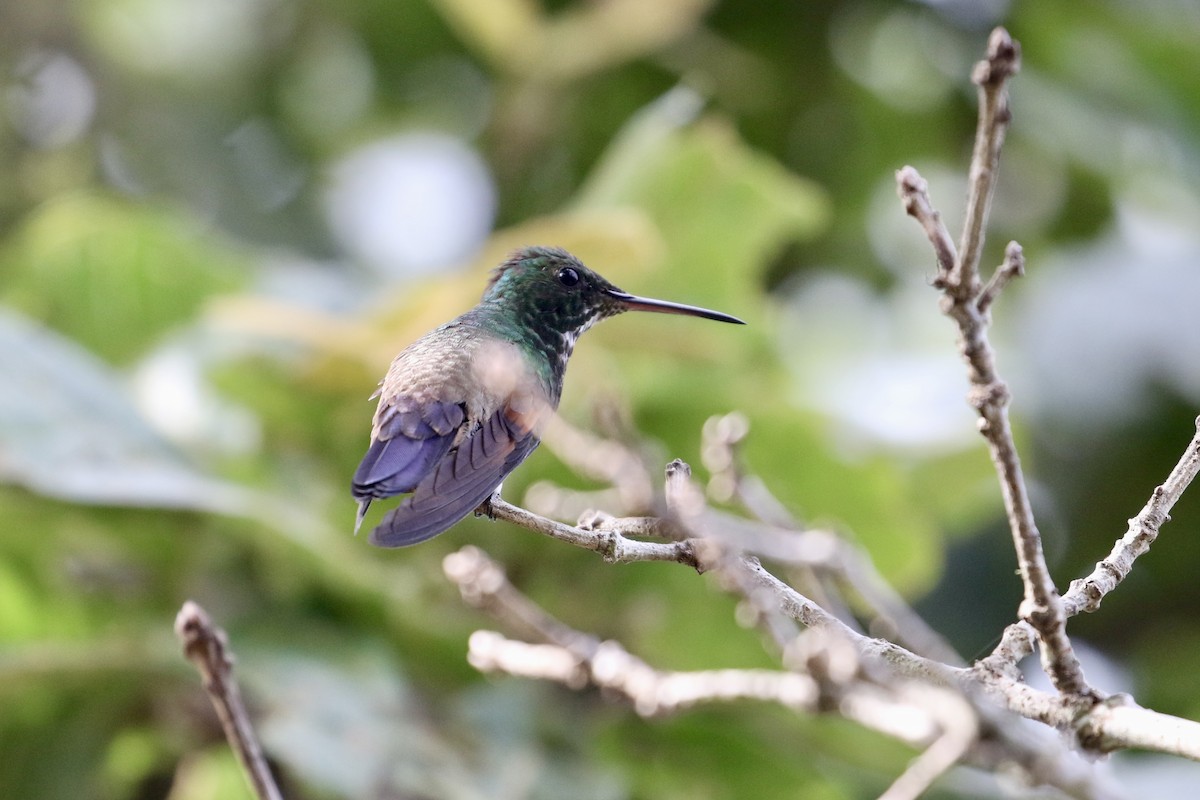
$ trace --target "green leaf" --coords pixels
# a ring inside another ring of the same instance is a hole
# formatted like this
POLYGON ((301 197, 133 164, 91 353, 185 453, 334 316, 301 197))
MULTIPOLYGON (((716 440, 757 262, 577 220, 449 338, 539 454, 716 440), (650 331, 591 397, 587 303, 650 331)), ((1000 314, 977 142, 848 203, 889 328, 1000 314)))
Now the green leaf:
POLYGON ((249 514, 257 503, 253 493, 200 472, 144 422, 111 369, 82 348, 32 321, 0 307, 0 374, 6 376, 0 387, 0 480, 21 485, 32 491, 67 500, 86 503, 192 509, 232 514, 249 514))
POLYGON ((56 200, 33 211, 12 238, 2 258, 12 279, 2 299, 75 339, 112 362, 127 363, 150 348, 163 332, 191 318, 207 296, 239 286, 249 263, 234 250, 166 207, 132 204, 100 194, 73 194, 56 200))
POLYGON ((579 193, 575 207, 584 210, 632 206, 643 209, 660 228, 668 246, 656 286, 652 276, 638 276, 638 293, 673 289, 678 296, 680 278, 684 278, 689 302, 718 302, 736 309, 762 298, 760 277, 767 263, 789 242, 813 237, 830 222, 830 207, 824 192, 815 184, 792 173, 774 159, 752 149, 741 140, 730 120, 714 113, 692 122, 701 101, 688 89, 675 89, 636 115, 618 135, 579 193))

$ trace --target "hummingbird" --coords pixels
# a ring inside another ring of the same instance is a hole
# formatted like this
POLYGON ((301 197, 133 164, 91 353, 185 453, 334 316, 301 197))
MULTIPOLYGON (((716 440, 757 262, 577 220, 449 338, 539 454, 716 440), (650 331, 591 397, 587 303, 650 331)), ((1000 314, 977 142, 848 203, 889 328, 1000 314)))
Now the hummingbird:
POLYGON ((479 305, 413 342, 395 357, 373 398, 378 397, 368 449, 352 479, 352 494, 359 504, 356 533, 372 500, 409 494, 372 532, 368 541, 380 547, 399 547, 419 543, 442 533, 477 508, 538 445, 541 428, 558 408, 566 367, 579 336, 597 322, 630 310, 688 315, 741 325, 743 321, 727 314, 693 306, 636 296, 622 291, 562 248, 530 247, 515 252, 492 273, 479 305))

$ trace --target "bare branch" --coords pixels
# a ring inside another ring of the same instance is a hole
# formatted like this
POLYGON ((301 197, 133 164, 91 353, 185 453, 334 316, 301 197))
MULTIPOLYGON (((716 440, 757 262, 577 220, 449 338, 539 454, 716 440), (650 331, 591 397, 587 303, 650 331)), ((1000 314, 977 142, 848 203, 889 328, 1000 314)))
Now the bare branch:
MULTIPOLYGON (((816 712, 835 708, 843 717, 916 746, 933 746, 935 752, 919 758, 899 786, 909 792, 920 780, 933 780, 937 768, 951 760, 955 748, 980 720, 988 746, 970 749, 969 762, 987 769, 1019 763, 1033 782, 1053 785, 1076 798, 1117 798, 1122 796, 1100 777, 1066 758, 1054 739, 1014 726, 985 700, 960 693, 955 684, 974 685, 971 673, 924 660, 894 645, 854 633, 789 588, 779 597, 791 615, 809 620, 819 628, 795 640, 785 655, 785 663, 804 674, 791 678, 767 671, 718 670, 695 673, 658 672, 615 645, 571 629, 542 610, 508 583, 501 569, 476 548, 468 547, 446 558, 445 569, 468 603, 525 632, 529 638, 550 644, 525 644, 484 630, 471 635, 469 659, 477 668, 554 681, 577 689, 589 684, 625 696, 640 713, 668 713, 694 704, 742 699, 770 700, 798 710, 816 712), (815 708, 807 705, 810 679, 819 691, 815 708)), ((1076 713, 1063 698, 1051 696, 1014 682, 1014 694, 1025 705, 1024 714, 1064 729, 1076 713)), ((751 561, 745 562, 768 588, 783 585, 751 561)), ((1008 696, 993 686, 988 693, 1008 704, 1008 696)))
MULTIPOLYGON (((1163 524, 1170 519, 1169 512, 1200 471, 1200 418, 1197 418, 1197 431, 1184 453, 1163 484, 1157 486, 1139 514, 1130 520, 1127 532, 1114 545, 1109 555, 1097 564, 1091 574, 1073 581, 1063 600, 1064 613, 1069 617, 1080 613, 1097 611, 1105 595, 1117 587, 1132 570, 1133 562, 1150 548, 1163 524)), ((1035 633, 1027 623, 1019 622, 1006 627, 1000 642, 990 655, 976 664, 975 670, 1011 676, 1017 675, 1016 664, 1033 652, 1035 633)))
POLYGON ((755 581, 775 594, 783 612, 807 627, 833 631, 853 642, 866 657, 876 659, 903 677, 919 679, 932 684, 948 686, 955 685, 966 670, 957 669, 932 659, 923 658, 893 643, 863 635, 850 628, 765 569, 755 559, 747 559, 746 564, 748 572, 755 581))
POLYGON ((477 631, 470 637, 468 659, 477 669, 559 682, 577 690, 589 682, 602 689, 617 692, 628 700, 640 716, 667 715, 702 703, 727 702, 747 699, 774 702, 789 708, 814 712, 819 695, 816 683, 810 676, 781 671, 732 669, 689 672, 658 671, 632 655, 616 642, 608 641, 600 643, 593 658, 581 664, 569 651, 553 645, 534 645, 512 640, 490 631, 477 631))
MULTIPOLYGON (((824 566, 837 559, 833 535, 822 531, 783 531, 760 524, 760 534, 745 538, 754 528, 753 524, 701 508, 700 513, 709 536, 723 543, 714 552, 726 553, 719 560, 707 562, 731 590, 743 595, 767 624, 763 625, 783 651, 786 664, 796 664, 797 636, 782 627, 772 615, 778 613, 851 644, 869 670, 873 664, 902 680, 963 691, 984 724, 985 738, 994 746, 998 762, 1019 762, 1034 781, 1056 786, 1076 798, 1117 798, 1122 795, 1099 778, 1071 766, 1049 740, 1022 731, 975 694, 981 691, 1010 711, 1060 730, 1077 730, 1081 747, 1121 748, 1121 738, 1106 727, 1113 718, 1143 747, 1188 756, 1200 746, 1200 730, 1192 723, 1136 707, 1115 714, 1104 711, 1091 717, 1096 701, 1090 696, 1061 696, 1034 690, 1021 680, 1014 652, 1001 659, 995 654, 967 670, 913 652, 895 643, 861 634, 766 570, 755 558, 738 555, 747 544, 767 550, 772 558, 824 566), (1151 740, 1156 720, 1177 735, 1172 741, 1151 740), (772 546, 769 531, 781 534, 772 546)), ((534 605, 507 598, 503 572, 472 547, 447 557, 446 568, 472 605, 483 608, 530 639, 549 643, 560 650, 506 650, 503 656, 506 671, 549 679, 573 686, 585 680, 579 666, 600 647, 600 641, 562 625, 534 605), (521 667, 522 661, 540 654, 551 660, 521 667)), ((603 555, 611 563, 670 560, 695 568, 696 537, 670 542, 641 542, 624 539, 626 529, 632 535, 693 534, 673 522, 642 517, 622 519, 595 513, 593 523, 603 531, 563 525, 493 498, 496 517, 603 555)), ((682 498, 697 498, 685 464, 680 462, 672 467, 676 508, 682 498)), ((1006 631, 1006 643, 1025 636, 1032 650, 1032 628, 1024 622, 1006 631)), ((969 761, 978 765, 990 758, 986 752, 973 750, 969 761)), ((853 720, 869 711, 850 712, 843 706, 842 713, 853 720)), ((1173 499, 1182 488, 1172 480, 1168 495, 1173 499)), ((929 770, 938 756, 932 754, 921 770, 929 770)))
POLYGON ((1093 753, 1107 753, 1122 749, 1137 748, 1175 755, 1200 761, 1200 723, 1161 713, 1138 706, 1129 695, 1117 694, 1095 703, 1086 703, 1080 698, 1054 697, 1032 688, 1022 680, 993 677, 981 685, 989 694, 1002 702, 1015 713, 1065 731, 1073 731, 1081 747, 1093 753))
MULTIPOLYGON (((547 516, 563 518, 577 516, 586 508, 599 505, 615 513, 642 513, 652 508, 655 482, 651 478, 649 469, 639 453, 620 441, 595 435, 570 424, 558 415, 553 415, 542 435, 543 444, 576 473, 606 483, 610 488, 595 492, 565 489, 544 480, 530 487, 522 503, 531 509, 547 516)), ((607 407, 610 417, 619 413, 614 409, 607 407)))
POLYGON ((589 684, 589 677, 581 659, 569 650, 554 644, 534 644, 513 640, 493 631, 477 630, 471 634, 468 640, 467 662, 480 672, 501 673, 538 680, 553 681, 574 690, 581 690, 589 684))
POLYGON ((956 248, 939 212, 934 207, 928 194, 928 184, 913 166, 906 166, 897 171, 896 176, 898 191, 904 205, 906 213, 915 218, 924 230, 934 250, 938 266, 938 275, 933 284, 938 288, 944 288, 958 259, 956 248))
POLYGON ((1020 48, 1004 28, 998 27, 990 34, 986 59, 976 64, 971 78, 979 88, 979 112, 976 137, 970 172, 966 216, 959 251, 959 260, 949 278, 947 291, 963 299, 974 298, 978 293, 978 271, 1000 152, 1011 115, 1008 103, 1008 81, 1020 69, 1020 48))
POLYGON ((769 637, 783 653, 794 644, 798 631, 773 597, 764 596, 764 592, 747 577, 747 566, 752 562, 743 557, 740 549, 732 546, 729 537, 721 535, 717 516, 707 508, 704 493, 692 479, 690 466, 681 460, 675 459, 667 465, 664 492, 667 509, 692 538, 693 550, 702 571, 712 570, 725 587, 741 595, 747 602, 747 606, 753 613, 752 622, 769 637))
MULTIPOLYGON (((1086 697, 1068 698, 1035 690, 1018 680, 976 669, 967 670, 922 657, 898 645, 858 633, 763 568, 755 559, 738 556, 736 576, 742 576, 731 588, 751 598, 756 606, 765 605, 767 595, 782 613, 808 627, 829 632, 826 642, 846 641, 866 666, 877 665, 884 675, 937 687, 960 687, 984 724, 981 744, 971 751, 969 761, 975 765, 994 769, 1003 764, 1019 764, 1032 782, 1055 786, 1074 798, 1119 798, 1123 795, 1098 775, 1067 758, 1055 740, 1016 726, 985 699, 977 695, 980 691, 1009 710, 1061 730, 1071 729, 1076 720, 1085 719, 1093 703, 1086 697), (746 580, 767 592, 747 592, 746 580)), ((504 658, 520 675, 539 670, 547 674, 538 676, 576 686, 584 675, 574 665, 586 660, 600 640, 576 632, 540 611, 513 613, 521 605, 507 602, 493 605, 489 599, 505 594, 497 588, 508 583, 499 569, 480 571, 474 548, 467 548, 446 559, 446 567, 461 589, 467 601, 485 609, 534 640, 548 642, 559 650, 508 651, 504 658), (518 663, 538 655, 549 657, 550 661, 521 668, 518 663)), ((522 509, 520 514, 506 514, 502 517, 537 532, 597 552, 605 552, 602 535, 548 521, 522 509), (561 537, 559 528, 567 528, 574 533, 561 537)), ((880 730, 893 723, 876 713, 888 695, 875 701, 857 693, 838 708, 844 716, 880 730)), ((797 665, 799 638, 784 653, 786 664, 797 665)), ((633 518, 634 528, 654 528, 643 518, 633 518)), ((623 520, 609 517, 605 522, 619 529, 623 520)), ((691 545, 691 539, 656 545, 691 545)), ((635 559, 610 559, 610 563, 664 558, 635 559)), ((813 660, 800 657, 801 666, 811 667, 813 660)), ((668 559, 694 567, 688 559, 668 559)))
POLYGON ((1130 573, 1134 561, 1148 550, 1156 538, 1162 525, 1170 519, 1169 512, 1200 470, 1200 418, 1197 418, 1197 431, 1180 460, 1163 483, 1155 488, 1150 498, 1138 515, 1129 520, 1128 531, 1116 543, 1108 556, 1097 564, 1093 572, 1084 578, 1073 581, 1063 600, 1066 613, 1070 616, 1081 612, 1092 612, 1098 609, 1104 596, 1115 588, 1130 573))
POLYGON ((771 492, 764 482, 756 476, 746 474, 741 463, 740 447, 750 433, 750 422, 743 413, 735 412, 714 416, 705 421, 702 431, 701 451, 703 464, 710 474, 707 490, 710 497, 723 503, 736 499, 754 517, 768 524, 781 528, 800 529, 797 520, 771 492))
MULTIPOLYGON (((643 542, 627 538, 615 518, 610 518, 605 526, 590 530, 572 526, 540 516, 505 501, 497 492, 476 511, 491 518, 504 520, 573 545, 599 553, 610 563, 629 563, 637 561, 676 561, 700 570, 693 548, 693 543, 689 541, 661 542, 643 542)), ((633 518, 641 525, 645 518, 633 518)))
POLYGON ((979 732, 975 714, 963 700, 947 706, 944 701, 944 692, 931 692, 926 695, 922 688, 905 687, 911 702, 930 709, 936 717, 942 734, 924 752, 920 754, 880 797, 879 800, 915 800, 924 794, 940 776, 948 771, 964 758, 977 739, 979 732))
POLYGON ((480 549, 468 546, 445 557, 442 568, 446 576, 458 586, 464 601, 473 607, 486 611, 531 639, 551 643, 569 651, 578 659, 585 659, 591 656, 598 644, 598 639, 577 632, 557 620, 512 587, 502 569, 480 549))
MULTIPOLYGON (((987 310, 1009 273, 1024 269, 1019 247, 1010 243, 1005 263, 1009 265, 990 285, 991 293, 980 289, 978 267, 999 155, 1009 117, 1006 82, 1019 69, 1019 47, 1002 27, 995 29, 989 39, 988 58, 977 65, 972 78, 980 89, 980 109, 975 148, 971 166, 966 220, 958 258, 952 270, 940 281, 943 311, 957 323, 959 351, 968 368, 969 388, 968 400, 979 414, 979 426, 998 474, 1025 594, 1018 615, 1032 626, 1042 644, 1042 663, 1054 686, 1064 694, 1099 698, 1086 682, 1066 632, 1066 613, 1047 567, 1008 417, 1009 389, 997 373, 994 354, 987 336, 987 310)), ((920 221, 929 235, 940 265, 946 255, 941 224, 928 199, 926 184, 910 166, 897 173, 899 192, 907 211, 920 221)))
POLYGON ((986 681, 988 675, 996 677, 1006 677, 1013 680, 1023 680, 1018 664, 1027 656, 1033 653, 1037 634, 1029 623, 1023 620, 1008 625, 1002 634, 999 643, 988 656, 976 662, 972 669, 981 675, 986 681))
POLYGON ((740 550, 807 570, 816 591, 812 597, 819 605, 850 624, 849 614, 835 583, 845 584, 866 604, 873 629, 883 627, 897 640, 919 654, 958 666, 963 665, 962 659, 947 642, 916 613, 878 572, 867 555, 841 536, 822 530, 800 530, 800 525, 757 476, 746 474, 741 463, 740 447, 750 431, 749 420, 737 412, 707 419, 702 431, 702 456, 712 476, 709 483, 710 495, 715 489, 728 499, 737 498, 751 512, 767 524, 753 527, 725 525, 719 535, 740 550), (833 579, 821 582, 820 577, 833 579))
POLYGON ((977 298, 976 305, 979 312, 986 317, 993 302, 1012 279, 1024 275, 1025 262, 1022 248, 1017 242, 1013 241, 1006 247, 1005 258, 996 270, 977 298))
POLYGON ((632 536, 654 538, 677 539, 678 535, 668 522, 658 517, 617 517, 603 511, 592 509, 583 513, 577 521, 576 527, 586 532, 615 532, 627 537, 632 536))
POLYGON ((1200 723, 1163 714, 1140 707, 1127 695, 1114 695, 1092 709, 1076 723, 1077 736, 1084 746, 1098 752, 1110 752, 1117 749, 1138 748, 1173 754, 1200 761, 1200 723))
POLYGON ((665 498, 668 511, 690 529, 700 522, 706 507, 706 503, 703 494, 691 479, 691 467, 678 458, 668 463, 666 470, 665 498))
POLYGON ((697 704, 751 699, 773 702, 797 710, 815 714, 829 707, 831 691, 840 699, 832 704, 850 719, 917 746, 926 746, 944 735, 937 722, 941 714, 931 710, 952 708, 958 693, 912 685, 905 699, 897 700, 889 687, 875 685, 860 674, 855 650, 838 648, 836 638, 824 634, 808 639, 804 666, 819 665, 817 674, 751 669, 734 669, 681 672, 658 671, 613 641, 600 642, 563 624, 541 609, 509 583, 502 570, 477 548, 467 546, 444 560, 445 573, 456 583, 467 602, 507 622, 515 622, 529 631, 532 636, 552 644, 526 644, 489 631, 478 631, 471 636, 469 661, 479 669, 556 681, 577 689, 588 683, 623 696, 643 717, 672 713, 697 704), (937 702, 929 703, 929 693, 939 693, 937 702), (830 648, 842 657, 831 657, 830 648))
POLYGON ((184 655, 199 670, 204 687, 214 706, 227 738, 239 761, 256 796, 261 800, 283 800, 270 772, 242 700, 238 685, 232 673, 233 657, 229 652, 226 634, 214 624, 203 608, 191 600, 184 603, 175 620, 175 631, 183 646, 184 655))

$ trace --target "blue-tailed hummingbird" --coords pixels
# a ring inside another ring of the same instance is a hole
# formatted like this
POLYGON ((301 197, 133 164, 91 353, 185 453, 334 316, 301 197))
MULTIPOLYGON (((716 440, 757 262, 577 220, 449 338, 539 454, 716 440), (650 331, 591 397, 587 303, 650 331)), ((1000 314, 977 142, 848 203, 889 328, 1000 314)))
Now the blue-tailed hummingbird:
POLYGON ((533 247, 518 251, 494 271, 478 306, 420 338, 397 355, 380 385, 369 447, 353 478, 352 493, 359 503, 356 531, 372 500, 411 493, 398 507, 390 511, 369 537, 372 544, 391 548, 415 544, 443 532, 479 506, 538 445, 540 429, 558 407, 567 363, 579 336, 597 321, 631 310, 680 314, 739 324, 743 321, 717 311, 631 295, 617 288, 561 248, 533 247))

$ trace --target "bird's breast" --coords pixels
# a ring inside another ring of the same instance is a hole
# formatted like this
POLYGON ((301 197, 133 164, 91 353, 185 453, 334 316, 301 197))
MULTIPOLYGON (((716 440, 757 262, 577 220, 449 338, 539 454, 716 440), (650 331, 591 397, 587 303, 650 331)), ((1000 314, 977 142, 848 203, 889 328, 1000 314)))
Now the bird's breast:
POLYGON ((476 344, 470 356, 469 380, 464 388, 470 416, 486 418, 504 405, 524 413, 536 413, 538 406, 550 406, 550 399, 540 375, 525 353, 516 344, 502 340, 487 340, 476 344))

